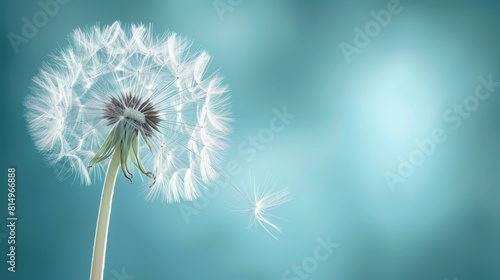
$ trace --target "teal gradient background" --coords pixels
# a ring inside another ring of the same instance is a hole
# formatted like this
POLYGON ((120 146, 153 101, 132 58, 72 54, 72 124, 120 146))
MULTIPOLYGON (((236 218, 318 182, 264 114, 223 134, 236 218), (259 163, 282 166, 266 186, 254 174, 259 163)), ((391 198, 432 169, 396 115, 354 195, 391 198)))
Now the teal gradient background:
POLYGON ((500 82, 500 4, 494 1, 401 1, 402 11, 348 62, 339 46, 343 42, 353 44, 356 26, 362 28, 373 19, 369 12, 386 9, 388 1, 241 1, 220 17, 211 1, 192 0, 160 1, 91 1, 69 0, 16 54, 7 36, 9 32, 21 34, 22 19, 42 10, 36 1, 3 1, 1 13, 1 85, 0 119, 4 122, 1 134, 1 178, 7 181, 7 167, 17 168, 17 273, 7 272, 6 247, 7 188, 0 189, 0 279, 41 279, 70 280, 88 279, 101 189, 101 182, 84 187, 71 178, 60 181, 36 149, 27 131, 22 102, 28 93, 31 80, 51 52, 67 45, 67 36, 74 28, 114 22, 152 24, 155 32, 174 31, 194 40, 194 47, 207 50, 213 57, 211 68, 220 70, 230 87, 234 130, 226 159, 238 161, 241 171, 231 180, 246 183, 249 172, 260 183, 269 175, 280 180, 291 189, 294 199, 272 213, 285 219, 278 222, 284 229, 277 242, 260 228, 245 231, 249 217, 226 210, 235 193, 222 191, 187 222, 178 205, 145 202, 140 181, 130 185, 121 175, 118 179, 111 218, 104 279, 183 279, 252 280, 256 279, 381 280, 495 280, 500 279, 500 87, 456 128, 442 117, 451 107, 474 93, 480 75, 500 82), (415 141, 429 138, 438 127, 448 138, 393 191, 385 179, 386 172, 396 173, 401 157, 406 158, 417 149, 415 141), (296 116, 252 161, 237 148, 268 125, 274 108, 283 109, 296 116), (304 276, 286 274, 287 270, 313 256, 319 238, 329 237, 341 246, 304 276))

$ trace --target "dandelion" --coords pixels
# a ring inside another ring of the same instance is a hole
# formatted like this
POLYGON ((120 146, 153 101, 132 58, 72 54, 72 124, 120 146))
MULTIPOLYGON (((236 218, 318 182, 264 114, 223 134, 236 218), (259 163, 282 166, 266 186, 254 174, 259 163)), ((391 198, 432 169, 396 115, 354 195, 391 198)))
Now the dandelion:
MULTIPOLYGON (((60 178, 64 178, 73 175, 86 185, 105 176, 97 223, 90 279, 102 279, 103 275, 109 220, 116 177, 121 172, 131 183, 135 174, 148 181, 146 199, 164 201, 169 203, 196 199, 200 194, 201 187, 213 181, 221 175, 228 180, 220 171, 221 153, 226 149, 230 125, 228 89, 218 72, 206 74, 211 59, 208 53, 201 51, 192 51, 190 41, 174 33, 168 33, 162 36, 154 36, 150 27, 142 25, 133 25, 123 28, 118 21, 109 26, 96 26, 86 29, 77 29, 71 33, 69 46, 57 52, 33 79, 32 94, 26 98, 28 128, 36 146, 45 156, 49 165, 54 166, 60 178)), ((274 206, 280 202, 273 193, 267 193, 258 200, 252 200, 230 183, 256 211, 256 220, 261 224, 277 229, 266 216, 267 205, 274 206)))

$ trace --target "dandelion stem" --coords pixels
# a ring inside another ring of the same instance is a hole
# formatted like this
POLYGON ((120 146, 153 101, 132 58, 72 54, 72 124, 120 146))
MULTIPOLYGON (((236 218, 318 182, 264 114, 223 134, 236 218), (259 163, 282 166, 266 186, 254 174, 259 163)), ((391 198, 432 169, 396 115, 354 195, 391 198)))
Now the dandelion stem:
POLYGON ((121 156, 121 148, 117 146, 109 164, 103 188, 98 217, 94 246, 90 280, 102 280, 103 278, 105 260, 107 239, 110 215, 115 184, 118 170, 120 166, 121 156))

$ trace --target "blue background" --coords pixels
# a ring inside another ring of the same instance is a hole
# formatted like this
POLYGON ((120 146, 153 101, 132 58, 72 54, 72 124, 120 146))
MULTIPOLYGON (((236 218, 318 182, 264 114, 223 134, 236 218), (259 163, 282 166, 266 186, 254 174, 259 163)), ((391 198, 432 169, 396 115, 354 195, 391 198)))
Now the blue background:
MULTIPOLYGON (((10 31, 21 36, 22 17, 30 18, 42 8, 34 1, 2 1, 1 24, 1 99, 0 118, 3 122, 1 136, 1 169, 6 182, 8 166, 17 168, 17 273, 7 273, 5 227, 0 226, 0 279, 88 279, 101 185, 82 186, 70 179, 59 181, 35 148, 27 132, 22 102, 33 77, 52 51, 67 44, 66 37, 74 28, 114 22, 153 24, 154 32, 175 31, 194 40, 194 46, 207 50, 214 58, 210 67, 221 70, 231 88, 234 128, 226 158, 240 163, 241 171, 230 179, 246 183, 249 172, 260 182, 269 175, 290 186, 294 199, 273 212, 286 219, 278 223, 285 228, 277 242, 259 228, 246 232, 247 218, 226 210, 233 197, 223 190, 186 222, 177 204, 146 203, 139 182, 131 186, 121 175, 118 180, 110 223, 105 279, 286 279, 284 272, 313 256, 319 239, 328 237, 342 245, 307 274, 308 279, 387 280, 500 279, 500 194, 499 181, 500 103, 499 88, 456 129, 442 117, 445 112, 474 93, 480 75, 500 80, 499 4, 494 1, 402 1, 403 10, 348 62, 339 46, 343 42, 353 44, 356 26, 362 29, 373 19, 369 12, 386 9, 388 1, 242 1, 220 16, 211 1, 85 1, 71 0, 15 53, 7 35, 10 31), (385 178, 386 171, 397 174, 400 157, 406 158, 417 149, 415 141, 429 138, 438 127, 448 136, 393 192, 385 178), (284 107, 296 117, 252 160, 237 150, 239 145, 268 126, 274 115, 271 109, 284 107)), ((7 189, 0 190, 0 220, 6 221, 7 189)))

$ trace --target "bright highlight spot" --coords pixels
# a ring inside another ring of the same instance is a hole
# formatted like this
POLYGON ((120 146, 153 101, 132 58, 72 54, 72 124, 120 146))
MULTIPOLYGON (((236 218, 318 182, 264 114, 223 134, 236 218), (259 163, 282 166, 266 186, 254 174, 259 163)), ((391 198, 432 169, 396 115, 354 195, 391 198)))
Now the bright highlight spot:
POLYGON ((375 106, 376 114, 376 120, 382 131, 386 133, 390 137, 395 140, 403 140, 409 136, 414 122, 414 116, 411 108, 405 100, 402 97, 395 95, 381 98, 375 106))

